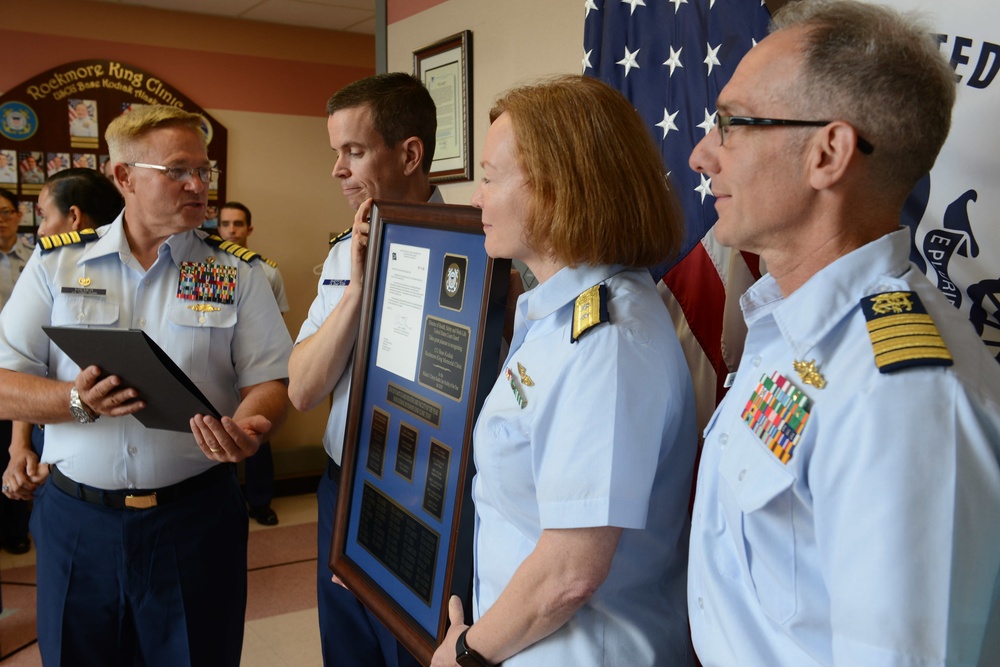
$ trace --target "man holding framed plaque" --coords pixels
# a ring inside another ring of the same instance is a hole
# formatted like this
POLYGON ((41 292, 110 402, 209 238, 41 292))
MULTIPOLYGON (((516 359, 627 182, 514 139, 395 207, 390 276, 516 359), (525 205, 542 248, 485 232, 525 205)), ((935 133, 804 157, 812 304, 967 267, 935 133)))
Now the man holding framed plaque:
POLYGON ((333 392, 333 402, 323 442, 330 460, 318 486, 318 534, 317 595, 324 664, 392 667, 418 664, 385 627, 347 590, 333 582, 329 564, 354 352, 360 321, 369 214, 372 199, 443 203, 439 190, 430 184, 429 173, 435 144, 436 106, 426 89, 416 78, 404 73, 379 74, 350 84, 331 96, 327 106, 329 142, 337 157, 332 176, 340 183, 347 202, 357 211, 352 229, 335 238, 321 275, 317 295, 302 326, 289 362, 289 395, 295 408, 305 411, 317 405, 333 392))

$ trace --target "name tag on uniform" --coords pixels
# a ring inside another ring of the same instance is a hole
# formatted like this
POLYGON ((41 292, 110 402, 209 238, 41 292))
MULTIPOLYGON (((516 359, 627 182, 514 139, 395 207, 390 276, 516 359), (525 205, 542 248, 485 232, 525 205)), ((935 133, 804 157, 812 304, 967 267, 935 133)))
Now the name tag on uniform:
POLYGON ((322 281, 322 285, 327 286, 347 286, 351 283, 349 279, 326 279, 322 281))
POLYGON ((71 287, 65 286, 61 288, 61 293, 68 294, 90 296, 105 296, 107 291, 106 289, 83 287, 71 287))

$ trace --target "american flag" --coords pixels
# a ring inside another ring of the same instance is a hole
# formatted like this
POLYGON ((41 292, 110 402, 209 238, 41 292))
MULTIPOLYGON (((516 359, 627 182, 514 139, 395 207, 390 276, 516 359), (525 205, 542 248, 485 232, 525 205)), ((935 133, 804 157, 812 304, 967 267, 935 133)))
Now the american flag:
POLYGON ((762 0, 585 0, 584 74, 597 77, 621 91, 640 113, 661 150, 670 175, 671 186, 681 199, 687 232, 679 256, 650 270, 656 279, 663 278, 660 289, 677 325, 695 380, 699 406, 699 423, 703 427, 723 392, 723 380, 734 367, 742 350, 742 320, 732 307, 741 292, 759 275, 757 259, 717 246, 710 230, 716 219, 710 180, 688 168, 688 159, 695 145, 715 126, 715 101, 745 53, 766 35, 770 15, 762 0), (722 333, 732 323, 735 335, 722 333), (728 296, 730 315, 725 314, 728 296))

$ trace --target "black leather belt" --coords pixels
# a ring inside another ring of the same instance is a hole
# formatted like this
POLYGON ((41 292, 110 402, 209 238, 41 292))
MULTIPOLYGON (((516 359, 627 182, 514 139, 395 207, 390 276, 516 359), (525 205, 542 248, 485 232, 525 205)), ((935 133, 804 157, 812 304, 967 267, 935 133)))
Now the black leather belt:
POLYGON ((341 476, 341 466, 332 460, 334 459, 328 457, 328 463, 326 471, 328 478, 339 485, 341 476))
POLYGON ((115 509, 148 509, 205 490, 228 476, 234 474, 234 465, 223 463, 215 466, 204 472, 172 485, 156 489, 138 489, 104 490, 76 482, 62 473, 54 465, 50 467, 51 482, 62 491, 74 497, 96 505, 100 505, 115 509))

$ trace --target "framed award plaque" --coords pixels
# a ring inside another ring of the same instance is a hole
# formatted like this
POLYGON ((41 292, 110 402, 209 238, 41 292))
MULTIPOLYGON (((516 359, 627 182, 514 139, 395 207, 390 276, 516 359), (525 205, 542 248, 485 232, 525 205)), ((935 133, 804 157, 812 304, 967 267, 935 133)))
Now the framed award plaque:
POLYGON ((404 645, 426 665, 446 631, 448 598, 455 593, 470 610, 474 513, 470 495, 473 472, 472 433, 476 417, 498 374, 503 320, 510 273, 510 260, 492 260, 486 255, 479 209, 466 206, 377 202, 373 208, 359 337, 356 348, 330 566, 353 593, 387 625, 404 645))

